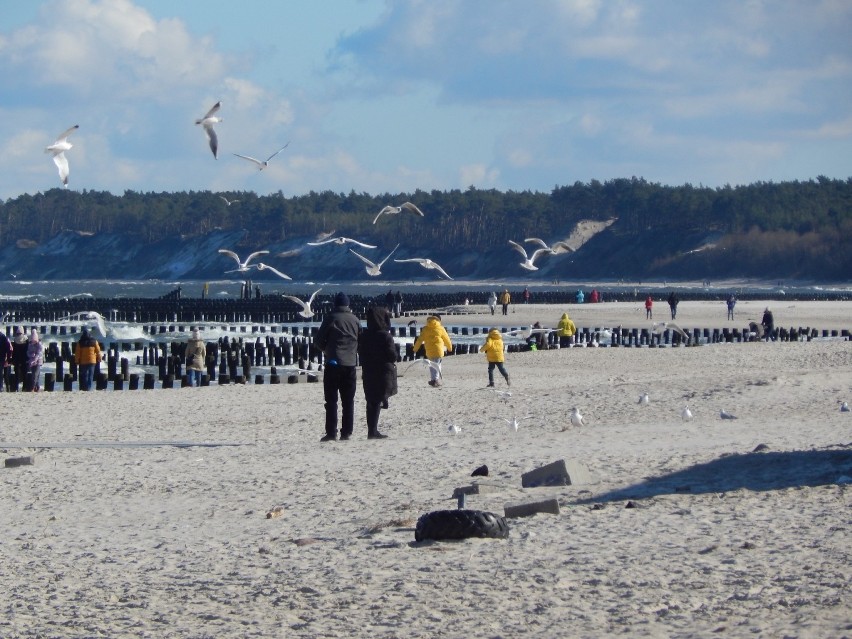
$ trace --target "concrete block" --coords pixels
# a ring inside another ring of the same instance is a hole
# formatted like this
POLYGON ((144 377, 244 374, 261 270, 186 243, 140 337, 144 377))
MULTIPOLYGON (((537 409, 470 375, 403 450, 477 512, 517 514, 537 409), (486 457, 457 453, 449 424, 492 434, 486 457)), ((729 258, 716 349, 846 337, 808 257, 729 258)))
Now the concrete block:
POLYGON ((36 462, 34 456, 21 456, 19 457, 5 458, 5 468, 12 468, 27 465, 32 465, 36 462))
POLYGON ((493 494, 505 490, 505 487, 495 483, 490 483, 474 482, 472 484, 455 488, 452 498, 456 498, 460 495, 493 494))
POLYGON ((557 499, 553 498, 539 501, 514 504, 506 504, 504 508, 505 517, 510 518, 527 517, 538 513, 559 514, 559 505, 557 499))
POLYGON ((522 474, 522 484, 523 488, 545 486, 557 486, 587 484, 596 482, 583 463, 571 460, 560 460, 522 474))

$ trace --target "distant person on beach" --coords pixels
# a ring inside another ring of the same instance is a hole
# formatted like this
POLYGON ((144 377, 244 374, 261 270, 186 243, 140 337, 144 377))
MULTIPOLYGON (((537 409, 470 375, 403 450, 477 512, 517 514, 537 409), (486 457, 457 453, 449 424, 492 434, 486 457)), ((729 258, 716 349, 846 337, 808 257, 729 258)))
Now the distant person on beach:
POLYGON ((486 356, 488 363, 488 387, 494 387, 494 368, 496 367, 504 378, 508 386, 510 386, 510 377, 504 366, 505 357, 504 352, 504 346, 501 334, 497 328, 491 328, 488 334, 483 347, 483 352, 486 356))
POLYGON ((496 293, 492 291, 487 301, 488 306, 492 315, 496 314, 495 313, 496 307, 498 300, 496 293))
POLYGON ((11 390, 10 369, 12 362, 12 344, 4 332, 0 331, 0 372, 2 375, 2 379, 0 379, 0 392, 11 390))
POLYGON ((546 350, 546 339, 547 333, 543 329, 540 322, 536 321, 531 328, 534 329, 540 329, 531 331, 531 334, 526 341, 531 350, 546 350))
POLYGON ((400 291, 398 289, 394 297, 394 307, 393 305, 395 317, 399 317, 402 315, 403 301, 403 297, 400 291))
POLYGON ((573 337, 576 333, 576 326, 567 313, 567 312, 562 314, 557 326, 557 333, 560 348, 565 348, 570 347, 573 341, 573 337))
POLYGON ((578 290, 576 294, 575 299, 577 304, 583 304, 585 299, 585 295, 583 291, 582 290, 578 290))
POLYGON ((645 301, 646 319, 653 319, 652 312, 653 304, 653 300, 651 295, 649 294, 645 301))
POLYGON ((728 298, 726 302, 727 310, 727 320, 734 320, 734 309, 737 301, 735 295, 731 294, 728 298))
POLYGON ((190 387, 199 387, 202 375, 206 369, 206 347, 204 341, 202 340, 198 329, 193 329, 190 338, 187 343, 185 354, 188 379, 190 387))
POLYGON ((671 315, 671 319, 675 321, 677 313, 677 308, 679 301, 677 294, 672 290, 667 300, 670 308, 671 315))
POLYGON ((511 301, 511 296, 508 289, 504 289, 500 296, 499 301, 502 307, 502 314, 507 316, 508 312, 508 308, 511 301))
POLYGON ((36 329, 32 329, 29 339, 27 352, 28 360, 28 370, 31 380, 28 390, 35 392, 40 391, 40 370, 43 364, 44 347, 40 340, 36 329))
POLYGON ((526 286, 523 291, 523 298, 524 304, 528 304, 530 300, 530 295, 531 295, 529 290, 526 286))
POLYGON ((761 323, 764 329, 764 336, 767 341, 774 340, 773 332, 774 330, 774 318, 772 313, 769 307, 767 307, 764 312, 761 323))
POLYGON ((13 361, 15 372, 15 380, 14 389, 17 390, 19 386, 24 384, 26 379, 28 355, 28 340, 21 327, 16 327, 12 343, 13 355, 13 361))
POLYGON ((416 355, 421 346, 425 347, 426 357, 433 363, 429 368, 430 378, 429 385, 435 387, 441 387, 441 363, 445 352, 452 349, 452 343, 440 320, 440 316, 434 315, 427 318, 426 324, 413 344, 413 351, 416 355))
POLYGON ((391 318, 389 309, 382 306, 374 306, 367 311, 366 330, 362 331, 358 340, 358 351, 362 372, 362 383, 366 405, 367 439, 383 439, 388 436, 378 431, 378 426, 381 409, 387 406, 388 399, 397 393, 397 372, 396 368, 397 354, 393 338, 390 333, 391 318))
POLYGON ((384 298, 384 306, 389 309, 393 308, 394 300, 394 296, 392 290, 389 289, 384 298))
POLYGON ((82 332, 81 337, 76 346, 75 356, 75 360, 79 368, 79 386, 81 391, 88 391, 92 390, 95 369, 101 358, 101 353, 100 346, 97 340, 90 336, 88 329, 84 328, 82 332))
POLYGON ((321 438, 322 442, 337 440, 338 422, 338 394, 342 408, 340 440, 348 440, 352 434, 354 425, 354 400, 356 389, 356 372, 358 339, 361 332, 360 322, 350 308, 350 301, 346 293, 340 292, 335 296, 333 310, 323 319, 315 338, 315 344, 324 353, 325 367, 323 378, 323 385, 325 405, 325 435, 321 438))

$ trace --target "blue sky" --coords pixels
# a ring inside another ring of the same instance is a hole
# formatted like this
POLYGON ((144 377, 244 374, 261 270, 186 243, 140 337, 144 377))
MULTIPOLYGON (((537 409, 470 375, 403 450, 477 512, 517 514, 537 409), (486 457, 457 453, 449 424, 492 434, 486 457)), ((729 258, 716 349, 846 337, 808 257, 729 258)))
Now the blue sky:
POLYGON ((390 193, 474 187, 548 192, 556 185, 634 176, 665 184, 737 185, 753 182, 852 176, 852 5, 848 0, 560 0, 240 0, 47 0, 3 3, 0 30, 0 200, 61 186, 55 167, 43 149, 70 125, 79 124, 68 153, 71 189, 112 191, 249 191, 297 195, 312 191, 390 193), (221 99, 220 158, 215 161, 195 120, 221 99), (290 146, 261 173, 232 153, 264 158, 289 140, 290 146))

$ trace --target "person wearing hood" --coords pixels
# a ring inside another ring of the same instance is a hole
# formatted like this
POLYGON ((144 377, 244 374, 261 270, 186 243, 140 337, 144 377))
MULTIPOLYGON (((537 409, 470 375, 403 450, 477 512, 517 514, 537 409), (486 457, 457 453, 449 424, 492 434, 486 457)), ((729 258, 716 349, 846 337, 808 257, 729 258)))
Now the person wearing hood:
POLYGON ((26 375, 28 371, 28 340, 21 327, 16 327, 12 342, 12 357, 15 373, 15 377, 14 390, 17 390, 19 386, 26 383, 26 375))
POLYGON ((562 316, 558 323, 556 333, 559 339, 559 344, 560 348, 565 348, 570 347, 573 341, 573 337, 576 333, 576 327, 574 323, 570 318, 566 312, 562 314, 562 316))
POLYGON ((0 331, 0 373, 2 373, 2 379, 0 379, 0 392, 11 390, 10 369, 12 362, 12 357, 13 347, 5 332, 0 331))
POLYGON ((435 387, 441 387, 441 363, 445 352, 453 348, 450 338, 442 324, 438 315, 427 317, 426 324, 413 344, 413 353, 417 353, 421 346, 425 346, 426 357, 434 364, 429 367, 430 378, 429 385, 435 387))
POLYGON ((510 377, 504 366, 504 345, 501 334, 497 328, 491 328, 484 343, 483 350, 488 362, 488 387, 494 387, 494 368, 496 367, 504 378, 508 386, 510 386, 510 377))
POLYGON ((492 315, 496 314, 495 313, 496 307, 498 299, 496 293, 492 291, 487 301, 488 306, 492 315))
POLYGON ((356 373, 358 341, 361 331, 360 322, 350 308, 350 301, 347 295, 341 292, 335 296, 333 310, 324 318, 316 334, 315 345, 323 352, 325 364, 323 379, 323 385, 325 405, 325 435, 321 438, 322 442, 337 440, 338 424, 338 395, 342 408, 340 439, 347 440, 351 437, 354 425, 354 400, 356 389, 356 373))
POLYGON ((100 346, 97 340, 90 335, 88 330, 84 328, 81 334, 81 338, 77 343, 75 351, 75 360, 79 368, 79 385, 81 391, 91 391, 94 379, 95 369, 101 358, 101 353, 100 346))
POLYGON ((189 384, 192 387, 199 387, 202 375, 206 368, 206 347, 204 342, 200 337, 199 329, 193 329, 185 351, 186 366, 189 384))
POLYGON ((774 330, 774 317, 769 307, 766 307, 762 319, 761 324, 764 329, 764 334, 766 341, 774 340, 773 332, 774 330))
POLYGON ((27 360, 28 371, 31 381, 27 388, 37 393, 40 389, 40 371, 43 361, 44 348, 40 340, 36 329, 32 329, 29 339, 27 351, 28 362, 27 360))
POLYGON ((397 393, 397 372, 396 368, 397 354, 394 341, 390 333, 390 310, 382 306, 374 306, 367 311, 366 328, 360 335, 358 341, 358 351, 362 372, 362 383, 366 404, 366 418, 368 429, 368 439, 383 439, 388 437, 377 430, 381 408, 387 405, 387 400, 397 393))

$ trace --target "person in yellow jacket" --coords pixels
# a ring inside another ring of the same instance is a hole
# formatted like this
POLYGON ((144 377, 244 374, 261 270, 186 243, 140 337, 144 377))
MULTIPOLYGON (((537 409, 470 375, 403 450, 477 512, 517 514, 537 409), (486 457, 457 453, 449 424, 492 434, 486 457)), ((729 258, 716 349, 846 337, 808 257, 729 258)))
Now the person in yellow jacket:
POLYGON ((576 333, 576 327, 573 321, 571 320, 566 312, 562 316, 557 326, 557 334, 559 338, 559 344, 560 348, 569 347, 573 341, 573 337, 576 333))
POLYGON ((429 367, 430 377, 429 386, 440 387, 442 374, 441 367, 442 359, 445 353, 453 348, 450 338, 440 320, 440 316, 428 316, 426 324, 413 344, 413 350, 416 355, 422 344, 425 348, 426 356, 432 363, 429 367))
POLYGON ((94 379, 95 369, 101 358, 101 352, 99 342, 89 334, 88 330, 84 328, 75 350, 75 359, 79 369, 79 383, 81 391, 91 391, 94 379))
POLYGON ((494 368, 497 368, 510 387, 510 377, 504 366, 504 346, 501 334, 497 328, 491 328, 488 334, 482 350, 485 354, 488 362, 488 387, 494 387, 494 368))
POLYGON ((502 307, 502 314, 507 316, 508 312, 508 308, 511 301, 511 296, 507 288, 500 294, 499 301, 502 307))

